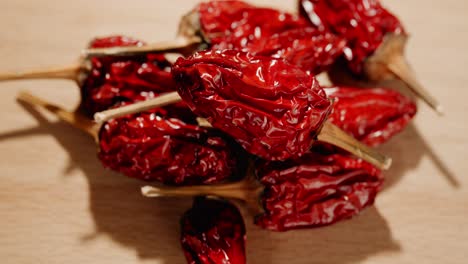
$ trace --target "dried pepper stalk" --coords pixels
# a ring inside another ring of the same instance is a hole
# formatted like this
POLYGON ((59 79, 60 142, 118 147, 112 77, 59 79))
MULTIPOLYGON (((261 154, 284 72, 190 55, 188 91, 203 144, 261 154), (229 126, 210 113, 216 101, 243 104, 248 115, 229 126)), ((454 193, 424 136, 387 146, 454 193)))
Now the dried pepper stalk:
POLYGON ((105 166, 123 173, 128 176, 144 180, 156 180, 166 184, 178 185, 209 184, 217 183, 242 177, 246 166, 246 154, 242 152, 241 148, 218 133, 210 129, 187 124, 177 119, 160 117, 160 109, 156 109, 150 112, 125 117, 108 122, 102 126, 75 112, 69 112, 42 99, 26 93, 21 93, 18 99, 34 106, 42 107, 56 115, 64 121, 93 136, 100 145, 99 157, 105 166))
POLYGON ((377 146, 387 141, 396 134, 402 131, 415 115, 417 111, 416 104, 409 98, 393 90, 382 88, 365 89, 361 88, 345 87, 332 87, 324 89, 327 95, 334 100, 333 110, 328 120, 357 139, 371 146, 377 146))
POLYGON ((441 113, 442 109, 435 98, 426 91, 413 75, 412 71, 403 56, 407 38, 407 34, 398 19, 381 5, 379 0, 300 0, 300 11, 303 16, 309 19, 312 25, 322 30, 330 31, 346 39, 348 43, 345 52, 348 68, 355 74, 376 81, 398 78, 407 83, 412 90, 434 109, 441 113))
POLYGON ((331 110, 331 104, 315 79, 305 72, 281 60, 256 57, 247 53, 230 50, 223 51, 205 51, 196 54, 187 59, 180 58, 174 65, 172 71, 177 84, 179 94, 196 115, 206 118, 214 127, 222 130, 237 140, 248 152, 269 160, 282 160, 299 156, 308 151, 331 110))
POLYGON ((342 154, 322 154, 318 152, 309 152, 301 158, 284 162, 258 161, 256 173, 259 181, 250 178, 246 178, 240 182, 220 185, 170 188, 171 187, 143 187, 142 192, 146 197, 212 195, 246 201, 251 207, 261 211, 255 219, 255 223, 263 228, 276 231, 285 231, 293 229, 317 227, 334 223, 354 216, 372 204, 383 183, 383 178, 379 170, 368 163, 342 154))
POLYGON ((205 198, 203 197, 195 197, 192 208, 183 215, 181 222, 181 242, 188 264, 213 264, 217 263, 230 264, 246 264, 246 259, 245 248, 246 232, 242 216, 237 208, 226 201, 205 198))
MULTIPOLYGON (((246 51, 254 54, 286 59, 291 63, 315 74, 319 73, 327 69, 342 53, 346 43, 344 39, 333 34, 308 26, 307 20, 285 12, 270 8, 257 7, 241 1, 231 0, 224 1, 211 1, 200 3, 188 14, 182 18, 179 28, 179 39, 187 39, 187 46, 192 46, 194 38, 199 40, 212 49, 218 50, 231 49, 246 51)), ((135 48, 105 49, 93 49, 86 51, 91 55, 125 55, 139 50, 143 53, 156 50, 162 46, 157 44, 153 50, 148 46, 135 48)), ((193 53, 194 48, 187 53, 193 53)))

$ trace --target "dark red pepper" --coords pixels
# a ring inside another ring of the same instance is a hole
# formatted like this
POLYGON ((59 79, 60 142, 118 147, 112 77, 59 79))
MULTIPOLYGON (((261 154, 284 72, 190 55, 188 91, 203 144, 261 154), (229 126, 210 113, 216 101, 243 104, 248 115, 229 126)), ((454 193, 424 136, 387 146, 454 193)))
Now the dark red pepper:
MULTIPOLYGON (((82 104, 81 107, 88 116, 92 116, 96 112, 106 110, 121 102, 129 103, 144 100, 155 97, 162 93, 170 92, 175 90, 175 86, 170 71, 171 64, 165 58, 163 54, 147 54, 142 56, 122 57, 103 57, 90 59, 91 68, 81 83, 82 104)), ((91 42, 90 47, 96 48, 109 47, 143 45, 143 42, 124 36, 112 36, 104 38, 97 38, 91 42)), ((166 108, 178 113, 177 117, 181 118, 187 117, 183 120, 188 121, 195 119, 183 102, 166 108)))
POLYGON ((288 13, 269 8, 256 7, 241 1, 230 0, 228 1, 210 1, 199 4, 194 11, 199 17, 201 32, 206 41, 213 45, 223 44, 224 48, 233 49, 240 49, 257 40, 269 37, 276 33, 283 32, 290 29, 302 28, 307 26, 307 20, 301 18, 288 13))
POLYGON ((380 171, 369 163, 341 154, 321 154, 317 152, 309 152, 299 159, 282 162, 276 162, 260 161, 257 167, 257 176, 265 189, 261 198, 264 212, 256 218, 255 223, 263 228, 278 231, 285 231, 293 229, 316 227, 327 225, 349 218, 357 214, 366 207, 372 205, 377 194, 382 186, 383 180, 380 171))
POLYGON ((247 53, 230 50, 223 51, 206 51, 197 53, 187 59, 179 58, 172 69, 179 93, 188 106, 198 115, 206 118, 215 127, 230 135, 249 152, 269 160, 283 160, 301 155, 308 151, 321 127, 331 110, 331 104, 315 78, 299 68, 289 64, 283 60, 266 57, 252 56, 247 53))
POLYGON ((334 100, 333 110, 328 120, 359 140, 371 146, 377 146, 387 141, 396 134, 402 131, 415 115, 417 111, 416 104, 409 98, 393 90, 382 88, 365 89, 361 88, 343 87, 332 87, 324 89, 328 96, 334 100))
POLYGON ((241 1, 210 1, 199 4, 189 15, 185 16, 181 23, 181 34, 190 37, 197 33, 216 50, 232 49, 245 51, 257 55, 272 56, 278 58, 283 58, 307 71, 317 74, 325 70, 342 54, 345 44, 344 39, 327 32, 321 31, 309 26, 306 20, 285 12, 269 8, 256 7, 241 1))
POLYGON ((329 69, 329 68, 343 52, 346 42, 343 38, 337 37, 336 35, 321 31, 311 27, 301 28, 288 30, 280 33, 275 34, 270 37, 266 37, 250 44, 242 50, 252 53, 256 55, 269 56, 276 58, 282 58, 288 61, 288 62, 314 74, 320 73, 329 69))
POLYGON ((156 180, 166 184, 179 185, 208 184, 217 183, 228 180, 232 180, 243 176, 246 156, 235 143, 231 142, 214 130, 185 123, 177 119, 160 117, 158 112, 162 109, 157 109, 152 111, 112 120, 104 124, 99 135, 99 157, 104 166, 120 172, 130 177, 146 180, 156 180))
POLYGON ((348 48, 345 52, 349 68, 356 74, 362 74, 364 69, 364 63, 367 58, 373 55, 376 50, 384 42, 384 38, 387 34, 406 35, 403 27, 398 19, 381 5, 378 0, 300 0, 300 11, 303 16, 308 18, 311 23, 320 30, 325 30, 330 31, 344 38, 348 41, 348 48))
POLYGON ((246 232, 243 220, 241 214, 235 206, 225 201, 210 199, 202 197, 197 197, 194 201, 192 208, 183 215, 181 222, 181 242, 188 264, 246 264, 246 259, 245 248, 246 232))

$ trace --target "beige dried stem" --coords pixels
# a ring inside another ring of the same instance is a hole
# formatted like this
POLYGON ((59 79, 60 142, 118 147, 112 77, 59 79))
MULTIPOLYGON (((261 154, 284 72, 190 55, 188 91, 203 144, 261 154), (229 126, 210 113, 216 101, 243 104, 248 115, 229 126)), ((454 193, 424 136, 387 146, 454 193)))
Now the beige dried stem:
POLYGON ((18 80, 35 79, 66 79, 75 81, 79 81, 79 78, 82 72, 87 70, 85 68, 82 64, 76 63, 78 64, 67 65, 69 66, 58 67, 45 69, 41 69, 25 71, 16 71, 10 72, 0 73, 0 81, 18 80))
POLYGON ((90 135, 97 141, 98 139, 98 134, 100 126, 91 120, 80 114, 76 112, 71 112, 64 109, 46 100, 33 95, 27 92, 20 92, 17 97, 18 100, 33 106, 42 108, 54 114, 60 119, 73 126, 90 135))
MULTIPOLYGON (((381 169, 387 170, 390 167, 392 162, 391 158, 385 156, 373 149, 361 143, 357 140, 350 136, 339 128, 328 121, 327 120, 318 135, 318 140, 332 144, 348 151, 356 156, 365 160, 381 169)), ((155 108, 164 106, 181 101, 181 99, 177 92, 171 92, 158 97, 126 106, 101 112, 96 113, 94 117, 95 121, 99 123, 130 114, 144 111, 155 108)))
POLYGON ((157 187, 153 186, 146 186, 141 189, 142 194, 147 197, 164 197, 168 196, 173 197, 183 197, 206 196, 215 196, 230 199, 239 200, 245 202, 253 209, 257 211, 262 209, 259 203, 261 194, 265 188, 252 176, 248 176, 238 182, 213 185, 187 186, 175 187, 161 186, 157 187))
POLYGON ((397 78, 401 80, 419 97, 440 115, 443 115, 443 108, 439 103, 422 85, 416 78, 414 73, 404 57, 404 50, 407 40, 407 36, 390 34, 385 37, 384 41, 372 56, 367 59, 365 64, 364 69, 368 78, 374 81, 380 81, 397 78))

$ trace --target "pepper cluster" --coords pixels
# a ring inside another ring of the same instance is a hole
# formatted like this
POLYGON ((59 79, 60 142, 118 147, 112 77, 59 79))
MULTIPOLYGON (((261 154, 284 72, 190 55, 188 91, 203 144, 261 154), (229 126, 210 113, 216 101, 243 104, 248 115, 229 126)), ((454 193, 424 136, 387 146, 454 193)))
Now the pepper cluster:
MULTIPOLYGON (((376 1, 344 0, 300 0, 301 17, 270 8, 257 7, 240 1, 204 1, 182 20, 182 35, 195 35, 203 38, 209 49, 196 52, 173 63, 168 61, 162 52, 114 57, 87 58, 89 68, 80 82, 82 100, 80 108, 88 117, 97 112, 155 98, 165 93, 177 91, 183 101, 110 120, 99 128, 99 158, 106 167, 137 179, 157 181, 166 185, 175 185, 173 195, 199 189, 192 208, 183 215, 181 222, 181 243, 188 263, 245 263, 245 228, 242 216, 235 206, 226 201, 201 196, 213 195, 259 202, 261 213, 255 214, 254 223, 261 228, 277 231, 324 226, 355 216, 365 208, 372 205, 383 183, 383 176, 379 169, 341 149, 320 141, 318 136, 327 124, 333 124, 356 139, 370 146, 383 144, 406 127, 417 112, 415 103, 398 92, 382 88, 336 87, 322 88, 314 75, 328 70, 342 55, 347 59, 349 68, 356 74, 362 74, 367 60, 382 44, 387 34, 406 34, 399 21, 376 1), (204 117, 211 127, 200 126, 195 120, 204 117), (254 168, 248 172, 247 163, 253 164, 254 168)), ((123 36, 96 39, 89 45, 93 48, 144 46, 143 42, 123 36)))

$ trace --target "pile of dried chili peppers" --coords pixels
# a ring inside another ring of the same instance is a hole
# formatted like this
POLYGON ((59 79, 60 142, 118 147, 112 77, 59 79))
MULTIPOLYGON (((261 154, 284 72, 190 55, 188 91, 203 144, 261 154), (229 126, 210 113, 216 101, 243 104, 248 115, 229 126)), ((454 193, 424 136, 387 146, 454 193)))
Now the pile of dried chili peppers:
MULTIPOLYGON (((324 88, 314 76, 329 70, 332 65, 345 62, 348 69, 357 76, 369 74, 370 61, 389 36, 407 36, 399 20, 377 1, 349 0, 300 0, 298 15, 234 0, 202 2, 181 20, 179 35, 199 40, 199 46, 173 47, 186 56, 173 61, 162 50, 145 48, 144 42, 123 36, 116 36, 94 39, 88 48, 143 48, 144 52, 125 52, 123 56, 87 57, 79 65, 66 71, 56 71, 51 74, 24 74, 24 78, 67 78, 77 81, 81 92, 81 103, 76 113, 65 113, 31 96, 22 97, 26 101, 44 106, 69 122, 83 122, 75 125, 89 130, 98 140, 99 149, 98 156, 104 166, 137 179, 163 183, 158 187, 145 187, 142 192, 148 197, 170 195, 195 196, 193 207, 184 214, 181 220, 181 243, 188 263, 246 263, 245 248, 246 232, 242 215, 229 199, 244 200, 254 212, 252 220, 258 227, 276 231, 317 227, 331 224, 354 216, 373 203, 383 184, 384 176, 379 168, 318 137, 323 127, 332 124, 368 146, 377 146, 386 142, 405 128, 417 112, 416 104, 409 98, 393 90, 382 87, 367 88, 336 85, 324 88), (181 101, 113 119, 94 126, 88 119, 97 112, 129 105, 175 91, 180 95, 181 101)), ((2 79, 19 79, 10 75, 2 79)))

